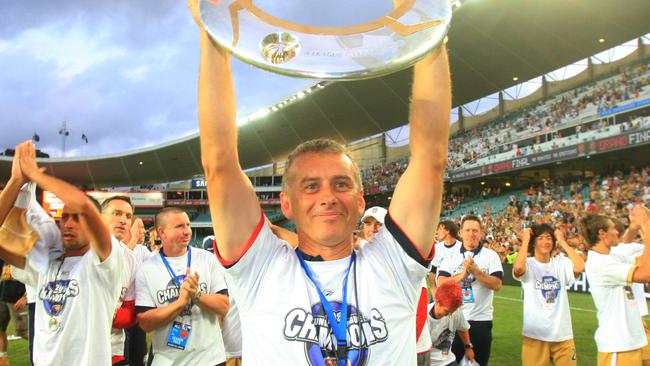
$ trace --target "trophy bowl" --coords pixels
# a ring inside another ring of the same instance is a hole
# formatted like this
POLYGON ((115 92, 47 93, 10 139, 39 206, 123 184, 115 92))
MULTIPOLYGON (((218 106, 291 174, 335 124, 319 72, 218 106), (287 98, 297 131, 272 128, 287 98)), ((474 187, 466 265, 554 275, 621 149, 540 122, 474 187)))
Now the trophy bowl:
POLYGON ((447 33, 452 11, 449 0, 371 0, 364 3, 352 0, 200 0, 200 16, 206 30, 213 40, 243 61, 265 70, 289 76, 327 80, 351 80, 369 78, 389 74, 410 66, 441 44, 447 33))

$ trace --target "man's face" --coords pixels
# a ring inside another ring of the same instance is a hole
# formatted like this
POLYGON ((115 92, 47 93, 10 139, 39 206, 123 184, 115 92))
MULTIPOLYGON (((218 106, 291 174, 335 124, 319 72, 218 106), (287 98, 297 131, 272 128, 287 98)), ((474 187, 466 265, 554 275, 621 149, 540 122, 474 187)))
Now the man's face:
POLYGON ((294 220, 300 240, 324 246, 333 247, 342 242, 351 240, 353 231, 365 207, 362 190, 356 184, 354 180, 354 169, 351 160, 343 154, 327 153, 306 153, 297 157, 292 164, 287 188, 287 192, 283 192, 280 197, 282 211, 287 218, 294 220))
POLYGON ((363 231, 365 240, 369 241, 379 230, 383 225, 383 224, 371 216, 369 216, 363 220, 363 231))
POLYGON ((130 204, 122 200, 115 199, 109 202, 107 206, 103 210, 103 216, 110 228, 112 233, 119 241, 124 241, 130 231, 133 214, 133 211, 130 204))
POLYGON ((619 233, 616 229, 615 225, 612 220, 607 220, 607 230, 599 230, 599 235, 600 239, 607 247, 611 247, 619 245, 619 233))
POLYGON ((445 227, 444 225, 439 225, 436 234, 436 240, 441 241, 446 240, 447 236, 449 233, 449 232, 445 227))
POLYGON ((186 247, 188 246, 192 236, 192 232, 188 215, 185 213, 172 213, 167 214, 164 225, 159 230, 159 234, 162 241, 163 248, 167 248, 171 246, 176 247, 186 247))
POLYGON ((59 224, 60 229, 62 236, 63 246, 65 250, 77 250, 82 249, 89 244, 89 239, 79 220, 79 216, 77 213, 71 212, 64 206, 59 224))
POLYGON ((468 250, 472 250, 478 248, 479 243, 482 236, 482 231, 479 222, 472 220, 468 220, 463 223, 461 230, 461 237, 463 241, 463 246, 468 250))
POLYGON ((553 239, 551 234, 545 232, 535 238, 534 244, 534 248, 535 254, 546 255, 550 255, 553 249, 553 239))

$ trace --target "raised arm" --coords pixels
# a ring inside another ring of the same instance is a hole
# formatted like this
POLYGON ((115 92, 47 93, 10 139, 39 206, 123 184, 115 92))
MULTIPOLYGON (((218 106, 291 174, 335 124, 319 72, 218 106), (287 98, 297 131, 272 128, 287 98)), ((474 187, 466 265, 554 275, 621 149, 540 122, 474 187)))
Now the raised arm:
POLYGON ((514 277, 518 278, 524 275, 527 269, 527 259, 532 232, 533 231, 529 228, 523 230, 522 235, 522 244, 519 250, 516 258, 513 265, 513 273, 514 277))
POLYGON ((648 219, 648 210, 644 206, 640 205, 636 205, 630 212, 629 216, 630 224, 628 228, 623 235, 622 242, 625 243, 630 243, 634 242, 641 228, 642 223, 648 219))
POLYGON ((585 262, 583 258, 569 245, 565 239, 564 235, 560 229, 556 229, 554 233, 556 240, 558 244, 565 252, 573 264, 573 269, 574 275, 577 279, 584 270, 585 268, 585 262))
MULTIPOLYGON (((261 217, 261 209, 251 183, 242 170, 238 158, 236 112, 236 103, 231 71, 230 55, 212 41, 204 30, 200 26, 201 59, 198 97, 198 104, 201 157, 206 179, 210 210, 218 250, 222 259, 229 261, 238 259, 261 217)), ((198 23, 198 0, 189 0, 188 3, 198 23)))
POLYGON ((439 217, 443 188, 443 182, 447 159, 448 141, 450 125, 451 95, 451 86, 446 48, 444 45, 415 65, 414 78, 409 120, 410 126, 410 149, 411 155, 409 165, 397 184, 389 209, 391 215, 411 239, 422 256, 429 256, 434 242, 434 236, 439 217))
MULTIPOLYGON (((12 163, 11 176, 4 189, 0 193, 0 225, 2 225, 13 207, 22 186, 22 185, 26 183, 26 180, 22 173, 19 162, 19 152, 17 148, 12 163)), ((25 266, 25 258, 16 255, 6 250, 4 246, 5 243, 0 243, 0 258, 15 267, 23 269, 25 266)))
POLYGON ((39 185, 42 189, 51 191, 62 201, 70 212, 79 214, 80 222, 89 235, 91 240, 90 244, 97 254, 100 260, 103 261, 111 254, 112 246, 110 231, 104 222, 99 211, 86 195, 86 194, 77 188, 63 181, 43 173, 37 166, 35 158, 35 147, 31 141, 25 141, 16 148, 20 151, 20 164, 23 174, 30 180, 39 185))
MULTIPOLYGON (((643 252, 641 256, 637 258, 637 264, 638 266, 634 272, 632 277, 632 281, 638 283, 643 283, 650 282, 650 251, 648 250, 649 246, 645 245, 643 252)), ((641 225, 641 234, 644 244, 650 242, 650 220, 645 220, 641 225)))

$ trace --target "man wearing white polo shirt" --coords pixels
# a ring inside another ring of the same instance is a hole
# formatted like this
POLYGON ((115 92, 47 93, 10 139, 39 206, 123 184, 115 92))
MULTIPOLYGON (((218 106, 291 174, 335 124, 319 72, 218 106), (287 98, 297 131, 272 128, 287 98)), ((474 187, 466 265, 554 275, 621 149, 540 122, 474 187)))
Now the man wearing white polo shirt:
MULTIPOLYGON (((438 273, 438 280, 440 284, 450 280, 460 284, 462 288, 463 302, 463 312, 471 327, 469 332, 474 349, 476 360, 481 366, 487 366, 491 350, 493 309, 493 293, 502 287, 503 268, 498 254, 492 250, 481 245, 480 241, 483 235, 481 220, 475 215, 466 215, 461 222, 461 236, 463 243, 459 250, 442 263, 438 273)), ((458 360, 462 358, 465 352, 460 339, 456 339, 452 349, 458 360)))

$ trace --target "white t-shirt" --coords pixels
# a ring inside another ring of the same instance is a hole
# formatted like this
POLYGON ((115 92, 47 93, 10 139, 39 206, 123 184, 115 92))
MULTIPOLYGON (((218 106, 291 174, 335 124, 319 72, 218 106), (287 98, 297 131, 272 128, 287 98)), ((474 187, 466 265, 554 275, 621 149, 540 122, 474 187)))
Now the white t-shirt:
POLYGON ((460 241, 456 240, 454 244, 448 245, 443 241, 441 241, 435 244, 435 252, 434 257, 431 263, 433 269, 439 270, 443 260, 449 257, 454 253, 460 250, 460 246, 463 244, 460 241))
POLYGON ((138 265, 141 264, 147 259, 152 256, 155 256, 157 253, 150 252, 148 248, 141 244, 136 244, 136 245, 133 250, 134 253, 137 260, 138 265))
POLYGON ((596 343, 599 352, 622 352, 639 349, 647 345, 647 340, 636 300, 630 287, 634 266, 634 258, 622 256, 615 254, 602 254, 589 250, 585 270, 590 287, 590 291, 597 309, 598 327, 595 334, 596 343))
MULTIPOLYGON (((116 309, 119 309, 124 301, 131 301, 135 300, 135 276, 138 264, 135 253, 128 248, 124 243, 120 243, 123 254, 124 262, 122 278, 122 284, 120 292, 120 296, 116 305, 116 309)), ((123 329, 111 328, 111 347, 113 356, 124 356, 124 350, 125 334, 123 329)))
POLYGON ((431 366, 445 366, 454 361, 455 357, 451 349, 457 330, 464 331, 468 331, 470 326, 465 318, 463 313, 460 309, 446 316, 436 320, 431 314, 435 303, 430 303, 428 307, 428 322, 430 337, 432 341, 433 345, 430 356, 431 360, 431 366))
POLYGON ((230 299, 229 310, 223 321, 222 328, 223 340, 225 348, 226 358, 239 358, 242 354, 242 345, 241 326, 238 307, 234 298, 231 295, 230 299))
POLYGON ((531 338, 548 342, 558 342, 573 339, 572 325, 567 293, 567 288, 571 286, 575 281, 573 270, 573 264, 567 257, 560 255, 552 257, 548 263, 539 262, 533 257, 527 258, 525 273, 519 278, 512 276, 517 280, 521 281, 524 294, 524 313, 522 335, 531 338))
MULTIPOLYGON (((315 287, 306 275, 294 250, 288 243, 276 237, 264 221, 261 221, 251 237, 252 244, 240 260, 227 270, 226 277, 230 294, 236 299, 240 314, 243 341, 242 358, 247 365, 323 365, 325 358, 335 354, 336 342, 315 287)), ((402 233, 401 244, 411 246, 404 249, 387 228, 396 226, 387 215, 386 223, 367 245, 356 251, 356 259, 349 273, 347 303, 351 310, 348 316, 348 359, 355 365, 367 364, 378 365, 416 365, 415 338, 415 315, 421 288, 421 282, 427 273, 428 261, 423 258, 420 263, 408 255, 406 249, 416 256, 415 249, 402 233)), ((341 309, 343 281, 351 260, 348 256, 339 260, 325 261, 307 261, 326 298, 336 314, 341 309)))
MULTIPOLYGON (((611 248, 611 252, 622 256, 629 257, 637 257, 642 255, 645 245, 637 243, 623 243, 611 248)), ((633 283, 631 287, 641 316, 645 316, 649 314, 648 309, 647 303, 645 295, 645 289, 643 283, 633 283)))
MULTIPOLYGON (((215 365, 225 361, 225 352, 219 323, 216 314, 203 310, 197 305, 191 305, 190 311, 191 315, 185 311, 174 320, 184 324, 191 324, 191 331, 185 349, 181 350, 169 346, 167 341, 173 322, 154 330, 151 339, 154 353, 153 366, 189 365, 194 366, 215 365)), ((164 307, 178 299, 179 289, 159 254, 146 259, 138 271, 136 277, 136 307, 164 307)), ((223 270, 219 265, 214 255, 200 248, 191 248, 191 261, 190 270, 199 274, 199 289, 202 293, 215 294, 226 288, 223 278, 223 270)), ((187 253, 178 257, 166 257, 169 264, 181 283, 184 279, 187 268, 187 253)))
POLYGON ((38 291, 35 314, 34 365, 111 365, 111 344, 110 333, 115 307, 119 298, 122 281, 123 255, 119 241, 113 237, 113 249, 110 256, 102 263, 92 248, 82 256, 72 257, 51 261, 45 275, 40 275, 28 262, 24 270, 15 270, 18 279, 26 284, 35 286, 38 291))
MULTIPOLYGON (((438 271, 439 276, 451 277, 457 274, 462 273, 465 256, 473 255, 473 259, 475 263, 482 272, 491 275, 502 278, 503 274, 503 269, 500 258, 497 253, 490 249, 482 246, 472 251, 468 251, 461 245, 459 250, 450 253, 448 260, 443 261, 438 271)), ((468 321, 489 321, 493 319, 493 299, 494 291, 486 287, 481 283, 470 273, 459 283, 463 288, 463 293, 471 292, 474 299, 464 296, 462 309, 465 317, 468 321)))

